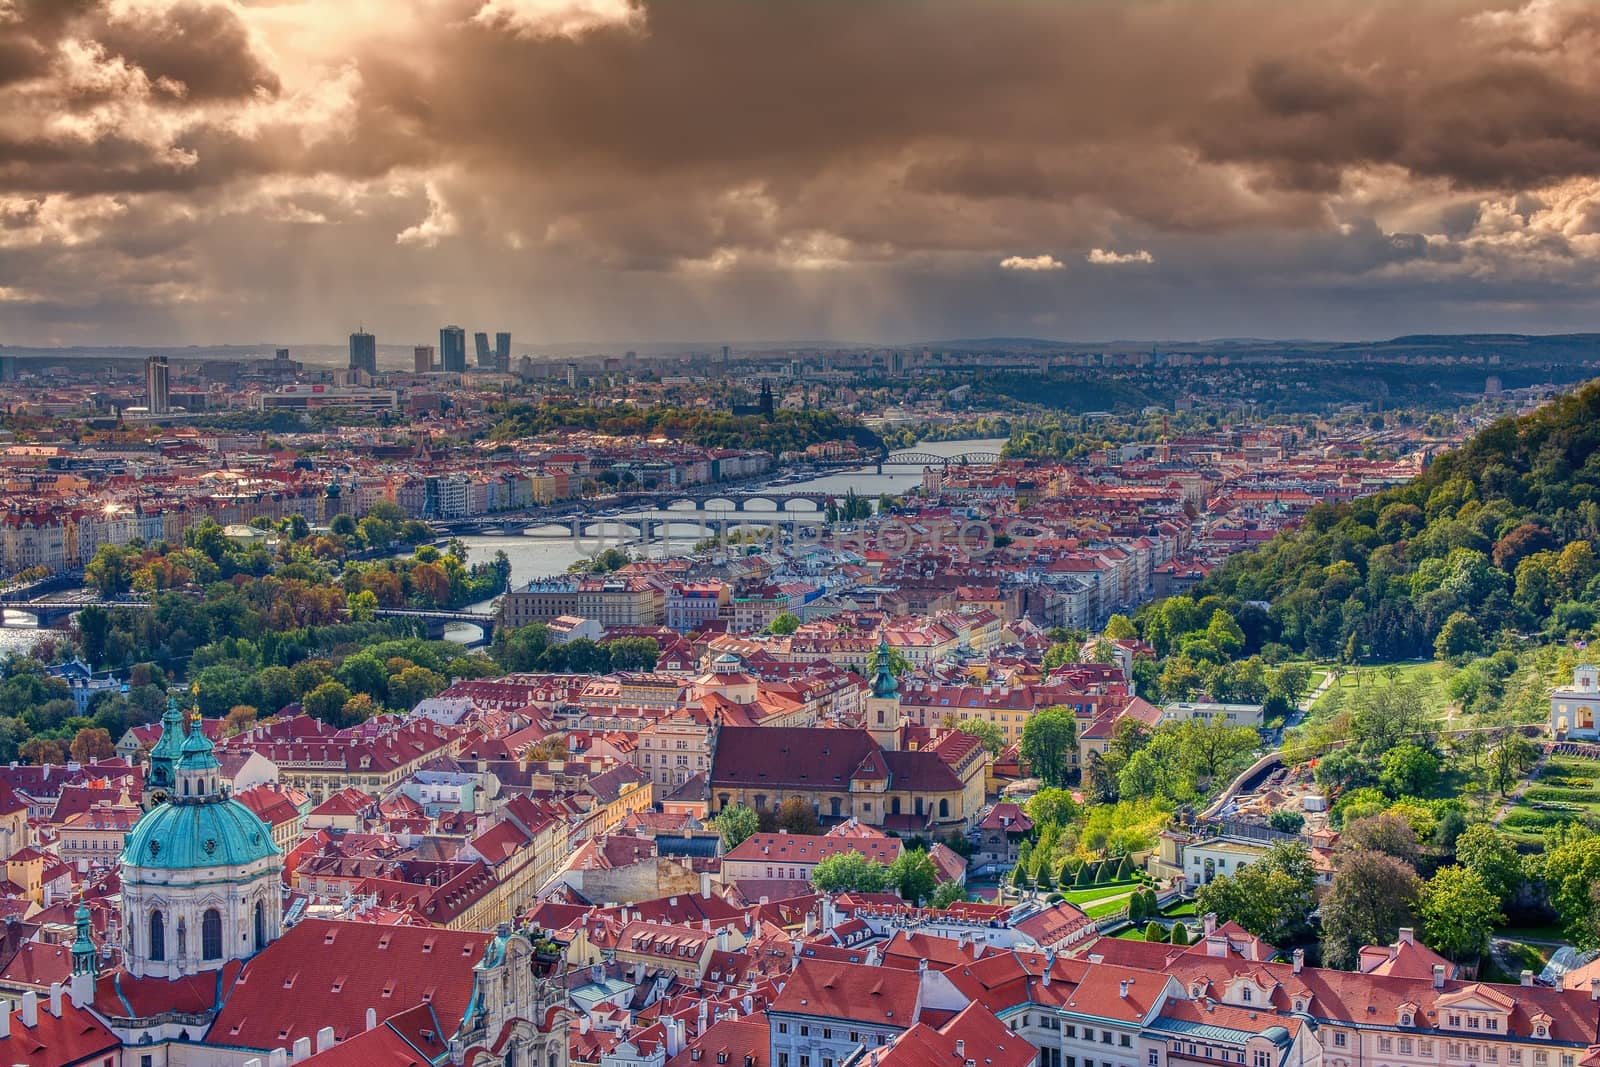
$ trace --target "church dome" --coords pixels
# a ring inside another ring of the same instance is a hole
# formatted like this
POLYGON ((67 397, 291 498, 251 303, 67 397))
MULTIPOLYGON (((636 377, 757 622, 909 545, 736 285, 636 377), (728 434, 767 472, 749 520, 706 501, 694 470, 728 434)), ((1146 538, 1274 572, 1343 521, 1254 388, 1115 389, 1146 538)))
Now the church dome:
POLYGON ((280 853, 266 824, 245 805, 230 798, 210 798, 201 802, 169 800, 143 816, 126 838, 121 862, 124 867, 173 870, 245 865, 280 853))

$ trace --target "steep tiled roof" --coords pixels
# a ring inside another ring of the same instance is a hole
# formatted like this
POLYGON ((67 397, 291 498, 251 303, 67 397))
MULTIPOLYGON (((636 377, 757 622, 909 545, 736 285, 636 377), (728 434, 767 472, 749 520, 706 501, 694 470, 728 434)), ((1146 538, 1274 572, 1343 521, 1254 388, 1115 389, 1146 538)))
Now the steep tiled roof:
POLYGON ((362 923, 308 919, 288 931, 244 966, 207 1036, 209 1043, 266 1050, 291 1046, 298 1037, 312 1037, 324 1026, 332 1026, 339 1041, 363 1031, 368 1007, 390 1016, 423 1003, 429 1004, 445 1033, 457 1030, 473 989, 472 971, 493 934, 449 931, 430 927, 375 926, 362 923))

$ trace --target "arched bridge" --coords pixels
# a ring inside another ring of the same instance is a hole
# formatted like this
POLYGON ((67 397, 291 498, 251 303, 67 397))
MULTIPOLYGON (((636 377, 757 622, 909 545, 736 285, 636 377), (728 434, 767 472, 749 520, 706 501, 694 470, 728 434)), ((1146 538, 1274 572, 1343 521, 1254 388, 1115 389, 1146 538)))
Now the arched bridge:
POLYGON ((75 615, 87 607, 94 606, 110 608, 146 607, 148 602, 140 598, 130 597, 115 599, 104 599, 90 596, 86 597, 57 599, 39 598, 29 599, 0 597, 0 612, 31 616, 39 629, 66 629, 75 615))
POLYGON ((421 609, 377 609, 373 615, 378 618, 401 619, 414 619, 425 623, 427 637, 431 640, 443 640, 447 626, 451 623, 464 623, 478 627, 481 632, 481 639, 465 643, 468 647, 488 644, 492 641, 496 617, 491 614, 459 611, 421 609))

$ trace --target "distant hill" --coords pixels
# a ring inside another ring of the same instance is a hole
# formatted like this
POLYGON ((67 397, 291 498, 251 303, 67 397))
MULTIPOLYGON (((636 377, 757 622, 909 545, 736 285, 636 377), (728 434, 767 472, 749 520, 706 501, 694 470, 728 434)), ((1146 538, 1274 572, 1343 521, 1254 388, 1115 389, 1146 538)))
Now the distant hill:
POLYGON ((1408 484, 1345 504, 1317 506, 1298 530, 1281 535, 1258 550, 1233 557, 1193 593, 1270 602, 1268 639, 1320 656, 1358 656, 1389 660, 1436 653, 1471 654, 1491 648, 1502 632, 1542 631, 1557 636, 1589 631, 1600 616, 1600 564, 1594 544, 1600 532, 1600 384, 1596 381, 1528 415, 1493 423, 1408 484))

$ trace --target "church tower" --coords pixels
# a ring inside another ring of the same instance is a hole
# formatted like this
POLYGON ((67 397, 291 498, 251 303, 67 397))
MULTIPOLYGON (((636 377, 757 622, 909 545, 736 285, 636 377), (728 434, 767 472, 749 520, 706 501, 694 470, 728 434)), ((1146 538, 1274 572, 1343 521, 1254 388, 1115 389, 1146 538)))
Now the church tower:
POLYGON ((866 728, 880 747, 886 750, 899 750, 903 722, 897 681, 890 667, 890 653, 886 632, 881 634, 877 654, 877 667, 865 705, 866 728))
POLYGON ((124 953, 127 966, 136 976, 170 978, 220 969, 227 961, 249 958, 279 936, 282 928, 281 855, 266 824, 248 808, 229 796, 216 755, 196 713, 185 736, 175 703, 169 703, 160 739, 151 756, 149 809, 127 836, 121 859, 124 953))
POLYGON ((147 813, 170 797, 175 781, 177 764, 180 757, 183 738, 182 719, 175 696, 169 695, 167 707, 162 719, 162 731, 157 743, 149 754, 149 761, 141 803, 147 813))

